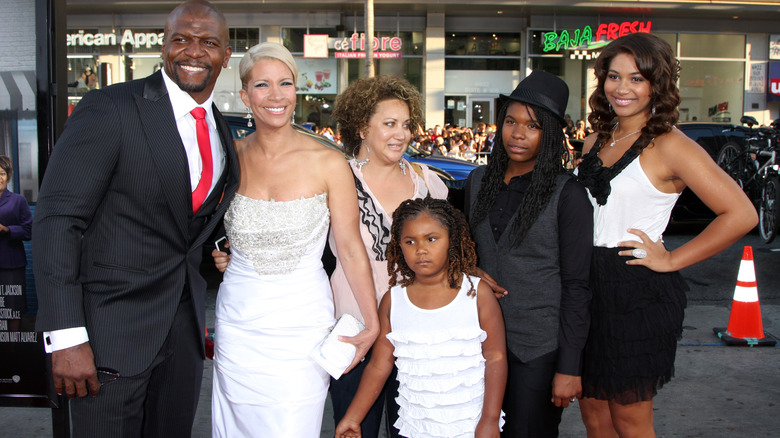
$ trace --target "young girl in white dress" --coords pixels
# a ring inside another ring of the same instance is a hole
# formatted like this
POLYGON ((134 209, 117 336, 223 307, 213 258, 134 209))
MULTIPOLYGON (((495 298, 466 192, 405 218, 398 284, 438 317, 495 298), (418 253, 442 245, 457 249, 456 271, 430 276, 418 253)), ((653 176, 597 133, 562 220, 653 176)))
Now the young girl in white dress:
POLYGON ((398 369, 400 417, 394 425, 404 437, 499 437, 503 419, 501 408, 506 383, 507 369, 504 325, 499 305, 490 288, 475 276, 476 254, 464 215, 445 201, 428 197, 404 201, 393 214, 392 235, 388 248, 388 271, 391 276, 389 293, 385 294, 379 307, 380 335, 373 347, 373 355, 364 371, 358 391, 336 431, 336 437, 360 437, 360 423, 383 387, 395 363, 398 369))

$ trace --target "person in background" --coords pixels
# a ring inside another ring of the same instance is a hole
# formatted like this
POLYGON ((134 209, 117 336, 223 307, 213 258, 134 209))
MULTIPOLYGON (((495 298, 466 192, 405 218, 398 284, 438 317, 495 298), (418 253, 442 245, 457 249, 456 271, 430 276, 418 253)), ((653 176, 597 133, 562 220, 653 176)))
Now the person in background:
POLYGON ((496 136, 497 126, 494 124, 489 124, 486 129, 486 138, 483 144, 483 149, 479 152, 492 152, 494 146, 496 142, 496 136))
POLYGON ((212 101, 214 86, 222 69, 227 67, 231 52, 226 18, 211 4, 202 0, 192 0, 179 5, 167 16, 162 54, 164 69, 145 78, 88 92, 76 107, 52 153, 41 187, 34 218, 33 260, 39 307, 35 329, 44 332, 44 345, 51 359, 54 388, 69 397, 74 436, 99 437, 190 437, 203 375, 206 282, 199 271, 203 248, 223 214, 238 185, 238 166, 228 125, 212 101))
POLYGON ((86 66, 80 78, 83 80, 84 85, 87 90, 91 90, 99 88, 97 77, 93 72, 91 66, 86 66))
POLYGON ((27 311, 26 285, 25 274, 27 262, 23 241, 30 241, 33 221, 29 206, 24 196, 8 190, 8 185, 13 175, 13 168, 11 158, 0 154, 0 291, 4 291, 3 295, 5 307, 19 312, 19 318, 8 319, 8 331, 19 331, 21 327, 21 319, 27 311))
POLYGON ((588 134, 585 129, 585 122, 582 120, 578 120, 576 124, 576 129, 574 134, 573 139, 578 140, 584 140, 585 138, 588 134))
POLYGON ((673 377, 677 342, 682 333, 687 286, 678 271, 708 258, 727 248, 752 229, 757 221, 755 209, 739 187, 710 157, 706 151, 676 128, 680 95, 677 85, 680 67, 672 49, 663 39, 649 33, 635 33, 616 39, 601 51, 595 66, 597 86, 589 100, 591 110, 589 121, 595 132, 585 140, 583 159, 577 170, 579 180, 587 187, 594 210, 594 250, 590 276, 592 321, 584 356, 581 412, 589 437, 654 437, 653 400, 658 390, 673 377), (689 187, 717 216, 698 236, 673 251, 666 250, 662 237, 674 205, 685 187, 689 187))
POLYGON ((563 164, 565 151, 563 128, 565 109, 569 94, 567 85, 558 77, 540 70, 535 70, 509 95, 500 96, 499 128, 490 161, 472 172, 467 180, 465 206, 479 258, 480 275, 499 297, 507 332, 508 380, 503 404, 506 420, 503 436, 514 438, 538 438, 557 437, 562 411, 581 394, 581 361, 590 319, 588 308, 591 296, 588 286, 592 229, 592 208, 582 185, 566 173, 563 164))
MULTIPOLYGON (((338 122, 347 154, 352 157, 349 162, 357 189, 360 209, 360 232, 365 251, 368 255, 378 304, 387 291, 390 278, 387 265, 387 246, 390 240, 393 213, 405 199, 432 197, 445 200, 449 191, 442 181, 424 165, 407 161, 403 155, 411 139, 413 127, 423 124, 422 97, 416 88, 400 77, 380 76, 353 81, 336 99, 332 117, 338 122)), ((388 437, 398 436, 397 429, 391 427, 398 417, 397 384, 393 377, 379 394, 362 423, 363 437, 378 437, 383 408, 386 404, 388 437)), ((336 424, 342 419, 358 388, 367 360, 337 380, 332 379, 330 390, 336 424)), ((344 265, 338 260, 338 251, 334 251, 337 256, 337 264, 331 279, 335 300, 337 318, 346 313, 359 317, 355 301, 352 297, 351 286, 344 274, 344 265)))
POLYGON ((336 141, 333 139, 335 139, 333 131, 331 127, 327 126, 325 126, 320 130, 319 134, 326 138, 327 138, 332 141, 336 141))

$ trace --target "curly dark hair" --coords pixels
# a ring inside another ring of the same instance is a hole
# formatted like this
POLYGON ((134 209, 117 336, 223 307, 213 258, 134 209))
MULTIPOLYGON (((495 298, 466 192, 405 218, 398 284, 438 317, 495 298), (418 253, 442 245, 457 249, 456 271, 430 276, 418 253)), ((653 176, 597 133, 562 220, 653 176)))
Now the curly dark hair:
POLYGON ((595 72, 598 83, 596 88, 589 98, 589 105, 592 111, 588 118, 602 145, 608 141, 614 126, 615 113, 610 106, 604 91, 604 86, 612 60, 619 54, 627 54, 632 56, 642 77, 649 81, 651 88, 651 106, 655 111, 642 129, 639 139, 636 143, 635 150, 638 154, 656 137, 671 131, 677 123, 679 117, 678 106, 680 102, 680 95, 676 83, 680 74, 680 64, 669 44, 658 36, 642 32, 631 34, 618 38, 604 48, 596 61, 595 72))
MULTIPOLYGON (((539 151, 531 178, 531 182, 521 201, 520 210, 510 231, 515 245, 520 243, 547 205, 555 189, 557 177, 565 172, 564 160, 567 155, 563 126, 560 121, 552 112, 539 106, 522 103, 536 115, 532 118, 542 129, 539 151)), ((492 151, 482 179, 482 183, 477 198, 477 203, 471 216, 471 226, 474 227, 487 217, 504 182, 504 178, 509 162, 509 157, 504 147, 503 138, 504 121, 509 105, 514 101, 507 101, 502 107, 498 115, 499 122, 492 151)))
POLYGON ((331 117, 338 122, 346 154, 353 156, 357 156, 362 140, 359 132, 369 125, 370 119, 376 111, 377 103, 390 99, 396 99, 406 102, 409 108, 410 120, 410 129, 419 125, 424 126, 424 116, 422 106, 422 97, 419 91, 406 80, 395 76, 382 75, 370 78, 362 78, 353 82, 337 97, 331 117))
MULTIPOLYGON (((391 239, 387 248, 387 267, 390 281, 388 290, 397 284, 408 286, 414 282, 415 272, 406 264, 401 247, 401 234, 404 224, 410 220, 418 217, 422 214, 427 214, 439 221, 448 231, 450 245, 448 251, 449 264, 447 269, 450 288, 459 288, 462 274, 476 275, 477 259, 475 248, 465 216, 445 200, 437 199, 428 196, 424 198, 410 199, 402 202, 393 214, 393 221, 391 229, 391 239)), ((474 285, 467 276, 470 286, 469 295, 475 295, 474 285)))

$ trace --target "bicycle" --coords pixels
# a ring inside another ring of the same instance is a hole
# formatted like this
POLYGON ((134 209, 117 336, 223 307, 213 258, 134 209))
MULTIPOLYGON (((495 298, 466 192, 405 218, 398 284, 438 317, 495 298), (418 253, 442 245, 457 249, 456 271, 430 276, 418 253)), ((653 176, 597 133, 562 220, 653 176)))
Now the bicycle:
POLYGON ((746 138, 744 149, 732 143, 725 145, 718 154, 717 163, 725 171, 736 181, 751 200, 759 214, 759 233, 766 244, 772 242, 780 230, 780 170, 780 164, 777 153, 780 148, 780 119, 774 121, 770 127, 752 128, 759 124, 753 116, 743 116, 739 121, 750 128, 752 134, 746 138))

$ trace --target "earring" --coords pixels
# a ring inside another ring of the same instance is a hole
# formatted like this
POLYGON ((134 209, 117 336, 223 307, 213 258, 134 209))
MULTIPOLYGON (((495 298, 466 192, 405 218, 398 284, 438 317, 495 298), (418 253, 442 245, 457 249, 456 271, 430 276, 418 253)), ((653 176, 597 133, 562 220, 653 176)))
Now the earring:
POLYGON ((362 141, 361 143, 361 149, 364 145, 365 147, 367 152, 366 157, 365 159, 359 160, 358 160, 356 156, 352 157, 356 160, 357 169, 362 171, 362 167, 370 161, 369 154, 370 154, 370 150, 367 145, 365 145, 362 141))
POLYGON ((651 113, 654 117, 656 114, 656 108, 654 104, 651 108, 651 113))
POLYGON ((406 165, 404 161, 403 160, 399 162, 399 165, 404 175, 406 175, 406 165))
POLYGON ((609 112, 612 113, 614 112, 612 106, 610 102, 608 105, 609 108, 609 112))
POLYGON ((247 119, 247 127, 250 127, 250 129, 253 125, 252 121, 253 119, 253 115, 250 108, 248 106, 247 109, 247 113, 244 118, 247 119))

